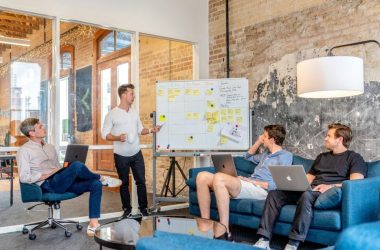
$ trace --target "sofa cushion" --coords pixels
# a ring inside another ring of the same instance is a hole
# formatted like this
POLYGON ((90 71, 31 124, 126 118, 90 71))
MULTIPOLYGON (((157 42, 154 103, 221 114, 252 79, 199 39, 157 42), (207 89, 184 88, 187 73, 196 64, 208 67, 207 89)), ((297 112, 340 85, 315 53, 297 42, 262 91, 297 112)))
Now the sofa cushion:
POLYGON ((244 157, 243 157, 240 156, 232 158, 234 159, 234 163, 236 167, 238 174, 238 175, 247 176, 252 174, 253 173, 256 166, 257 165, 250 161, 245 159, 244 157))
POLYGON ((292 164, 295 165, 302 165, 304 168, 306 173, 308 172, 312 165, 314 161, 309 159, 304 158, 296 155, 293 155, 293 160, 292 164))
POLYGON ((368 171, 367 173, 367 177, 375 177, 380 176, 380 159, 379 161, 371 162, 367 162, 368 171))
POLYGON ((331 188, 325 192, 320 195, 317 199, 314 205, 315 208, 320 209, 332 209, 337 208, 341 206, 342 196, 342 192, 341 188, 337 187, 333 188, 331 188))
POLYGON ((186 184, 188 185, 190 189, 194 189, 195 191, 196 187, 196 178, 188 178, 190 179, 186 180, 186 184))

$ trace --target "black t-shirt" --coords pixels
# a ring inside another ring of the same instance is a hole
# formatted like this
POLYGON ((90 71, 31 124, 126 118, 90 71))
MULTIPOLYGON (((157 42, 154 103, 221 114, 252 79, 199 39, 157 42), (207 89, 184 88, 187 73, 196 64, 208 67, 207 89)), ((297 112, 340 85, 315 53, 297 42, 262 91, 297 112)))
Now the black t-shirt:
POLYGON ((367 166, 363 159, 361 155, 352 151, 348 150, 344 152, 339 154, 333 154, 332 151, 323 153, 317 156, 311 168, 308 173, 315 176, 315 178, 311 184, 312 187, 322 184, 338 184, 345 180, 347 180, 350 178, 350 174, 355 173, 359 173, 366 177, 367 173, 367 166))

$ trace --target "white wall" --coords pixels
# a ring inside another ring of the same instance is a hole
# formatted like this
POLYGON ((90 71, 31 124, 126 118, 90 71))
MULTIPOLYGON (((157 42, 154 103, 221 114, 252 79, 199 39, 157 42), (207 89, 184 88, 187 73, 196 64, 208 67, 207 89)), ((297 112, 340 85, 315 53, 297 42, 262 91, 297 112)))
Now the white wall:
POLYGON ((108 27, 123 29, 188 41, 194 42, 199 45, 199 58, 200 62, 199 66, 200 78, 208 78, 209 73, 208 59, 209 55, 208 44, 208 0, 102 0, 0 0, 0 7, 8 8, 52 16, 57 16, 63 19, 67 19, 86 22, 101 25, 108 27))

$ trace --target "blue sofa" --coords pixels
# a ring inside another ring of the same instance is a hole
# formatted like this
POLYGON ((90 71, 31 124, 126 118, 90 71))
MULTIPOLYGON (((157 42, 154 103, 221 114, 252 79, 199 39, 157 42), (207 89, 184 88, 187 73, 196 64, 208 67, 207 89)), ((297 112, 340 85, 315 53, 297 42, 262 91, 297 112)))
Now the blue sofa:
MULTIPOLYGON (((343 182, 342 193, 342 204, 340 208, 329 210, 319 210, 315 209, 312 222, 306 240, 308 241, 328 245, 333 245, 342 230, 354 225, 376 220, 378 215, 379 207, 380 167, 380 161, 375 162, 368 162, 368 178, 363 180, 347 181, 343 182)), ((231 200, 230 207, 230 224, 256 229, 258 228, 265 201, 249 199, 242 199, 238 200, 231 200)), ((190 214, 199 216, 200 214, 196 192, 196 177, 199 172, 204 171, 215 172, 213 167, 198 168, 190 169, 187 184, 189 187, 189 205, 190 214)), ((287 205, 282 208, 281 213, 275 226, 274 233, 287 236, 290 231, 295 212, 296 205, 287 205)), ((248 161, 241 157, 235 157, 234 161, 239 175, 248 176, 252 173, 256 165, 248 161)), ((293 161, 293 165, 303 165, 306 173, 310 168, 314 160, 305 159, 298 156, 294 156, 293 161)), ((212 193, 211 208, 211 217, 218 220, 218 214, 214 195, 212 193)), ((256 233, 256 230, 251 233, 256 233)))

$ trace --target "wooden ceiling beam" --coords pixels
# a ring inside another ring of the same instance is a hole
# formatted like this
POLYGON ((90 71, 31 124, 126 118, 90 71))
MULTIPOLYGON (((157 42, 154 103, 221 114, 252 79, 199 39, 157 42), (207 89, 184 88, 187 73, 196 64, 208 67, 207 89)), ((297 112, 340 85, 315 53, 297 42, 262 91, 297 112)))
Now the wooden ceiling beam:
POLYGON ((0 22, 0 29, 12 31, 10 32, 19 32, 23 33, 32 34, 33 30, 33 29, 26 27, 22 27, 18 26, 20 27, 15 26, 11 27, 12 26, 2 25, 0 22))
POLYGON ((11 31, 7 29, 4 29, 0 28, 0 34, 4 36, 7 36, 17 38, 25 38, 27 37, 26 33, 14 31, 11 31))

